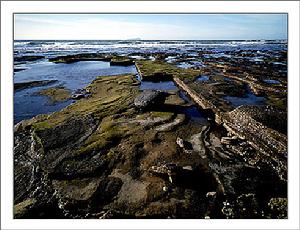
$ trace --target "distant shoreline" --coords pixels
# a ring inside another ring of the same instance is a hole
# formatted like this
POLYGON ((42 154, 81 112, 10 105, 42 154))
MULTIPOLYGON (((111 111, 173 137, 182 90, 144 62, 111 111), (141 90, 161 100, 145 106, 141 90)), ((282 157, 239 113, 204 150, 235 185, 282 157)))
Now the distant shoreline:
POLYGON ((164 40, 156 39, 151 40, 145 39, 139 39, 135 40, 127 39, 78 39, 80 40, 73 39, 69 40, 61 39, 47 40, 49 39, 25 39, 27 40, 19 39, 15 39, 14 42, 18 42, 18 41, 22 42, 31 41, 126 41, 130 42, 135 41, 150 41, 148 42, 155 41, 168 41, 168 42, 172 41, 176 42, 181 41, 215 41, 219 42, 234 41, 247 41, 251 42, 256 41, 283 41, 287 42, 289 40, 285 39, 255 39, 251 40, 247 39, 229 39, 225 40, 221 39, 220 40, 212 39, 198 39, 200 40, 194 39, 179 40, 167 39, 169 40, 162 39, 164 40))

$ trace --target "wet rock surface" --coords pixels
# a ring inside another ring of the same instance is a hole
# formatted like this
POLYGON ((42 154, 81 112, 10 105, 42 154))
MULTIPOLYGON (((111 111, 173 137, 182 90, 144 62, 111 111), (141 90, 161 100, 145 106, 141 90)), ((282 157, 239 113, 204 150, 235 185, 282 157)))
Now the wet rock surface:
POLYGON ((47 96, 49 100, 49 103, 54 104, 58 102, 60 102, 65 101, 71 98, 71 94, 69 90, 68 90, 62 86, 57 86, 59 87, 52 87, 45 89, 43 89, 35 93, 35 95, 40 95, 47 96))
POLYGON ((161 91, 155 90, 144 90, 135 98, 134 103, 135 107, 140 110, 146 110, 148 107, 148 109, 152 107, 158 106, 164 103, 165 100, 167 95, 166 93, 161 91))
POLYGON ((49 58, 49 61, 55 63, 64 63, 68 64, 77 62, 82 61, 101 61, 110 62, 110 65, 123 66, 129 66, 134 64, 134 61, 130 58, 122 56, 114 55, 110 55, 98 53, 84 53, 82 54, 76 54, 72 55, 60 56, 49 58))
POLYGON ((34 55, 26 55, 22 56, 14 57, 14 62, 21 63, 25 62, 34 61, 42 59, 46 58, 44 57, 46 56, 34 55))
POLYGON ((228 113, 223 114, 222 119, 224 126, 231 132, 237 135, 241 138, 246 139, 251 142, 254 147, 262 152, 275 158, 282 158, 283 160, 287 158, 287 137, 275 130, 268 127, 271 122, 271 126, 276 126, 276 119, 270 121, 269 118, 272 118, 271 114, 279 119, 279 123, 281 123, 280 115, 284 116, 284 113, 279 113, 274 109, 270 107, 262 107, 258 108, 255 106, 242 106, 228 113), (277 113, 278 117, 275 115, 277 113))
POLYGON ((112 58, 108 55, 105 55, 96 53, 85 53, 81 54, 78 54, 62 56, 52 57, 54 58, 49 58, 49 61, 55 63, 72 63, 80 61, 110 61, 111 59, 112 58))
POLYGON ((110 61, 110 65, 125 66, 129 66, 134 64, 133 60, 130 58, 120 56, 117 56, 113 57, 110 61))
MULTIPOLYGON (((210 51, 200 51, 197 56, 191 57, 160 53, 152 54, 156 61, 150 61, 148 55, 135 61, 141 78, 145 80, 154 79, 164 80, 170 78, 198 105, 209 120, 205 123, 195 123, 185 112, 193 103, 181 96, 180 91, 161 92, 153 90, 140 92, 138 79, 132 75, 123 75, 97 78, 79 94, 89 94, 59 112, 48 115, 42 115, 18 123, 14 130, 14 214, 16 218, 204 218, 287 218, 287 161, 286 112, 283 108, 286 95, 286 82, 283 74, 277 74, 271 67, 275 64, 265 64, 264 73, 272 71, 273 79, 280 79, 281 84, 274 88, 263 83, 264 78, 259 75, 259 65, 252 61, 253 56, 251 52, 228 52, 220 58, 210 51), (248 105, 236 108, 229 102, 224 99, 224 95, 246 98, 250 88, 255 95, 265 95, 269 104, 261 106, 248 105), (188 59, 190 65, 199 60, 203 65, 181 68, 175 65, 188 59), (204 81, 197 81, 197 76, 208 74, 209 78, 204 81), (247 58, 241 60, 225 55, 243 56, 247 58), (169 55, 176 57, 170 62, 165 62, 169 55)), ((72 62, 81 59, 104 58, 96 55, 79 57, 59 58, 51 61, 58 62, 72 62)), ((277 59, 271 61, 284 61, 285 53, 281 53, 277 59)), ((273 55, 267 52, 263 55, 267 59, 273 55)))

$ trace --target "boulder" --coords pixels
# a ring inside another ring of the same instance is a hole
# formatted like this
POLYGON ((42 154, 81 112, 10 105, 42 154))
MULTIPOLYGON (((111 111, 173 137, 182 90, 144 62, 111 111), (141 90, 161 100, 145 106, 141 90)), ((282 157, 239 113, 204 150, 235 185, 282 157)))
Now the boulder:
POLYGON ((141 110, 143 110, 154 107, 160 105, 164 103, 167 95, 167 93, 161 91, 155 90, 144 90, 142 93, 135 98, 134 103, 135 107, 141 110))

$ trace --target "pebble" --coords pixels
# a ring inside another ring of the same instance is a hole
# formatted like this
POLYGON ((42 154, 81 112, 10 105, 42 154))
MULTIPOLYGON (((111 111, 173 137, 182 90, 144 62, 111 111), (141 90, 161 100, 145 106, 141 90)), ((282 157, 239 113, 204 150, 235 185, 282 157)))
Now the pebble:
POLYGON ((176 143, 180 146, 178 147, 184 148, 184 144, 183 139, 182 139, 178 137, 177 136, 176 143))

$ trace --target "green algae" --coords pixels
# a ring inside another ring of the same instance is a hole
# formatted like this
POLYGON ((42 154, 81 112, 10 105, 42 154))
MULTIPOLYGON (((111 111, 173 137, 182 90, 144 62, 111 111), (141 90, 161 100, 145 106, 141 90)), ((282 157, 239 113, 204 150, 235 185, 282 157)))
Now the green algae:
POLYGON ((103 119, 103 120, 96 131, 84 142, 83 146, 79 149, 79 153, 81 154, 86 153, 93 151, 98 151, 105 148, 110 145, 114 143, 118 140, 125 136, 127 130, 117 125, 116 124, 111 118, 112 117, 107 117, 103 119))
POLYGON ((84 53, 82 54, 68 55, 62 56, 58 56, 53 58, 49 58, 49 61, 55 63, 64 63, 68 64, 80 61, 110 61, 112 56, 100 54, 94 53, 84 53))
POLYGON ((184 78, 192 80, 196 78, 195 77, 199 76, 200 72, 199 70, 189 69, 183 69, 168 63, 161 61, 139 60, 136 63, 137 68, 143 80, 153 80, 155 81, 172 80, 173 77, 178 77, 184 79, 184 78))
POLYGON ((51 103, 62 102, 67 100, 70 99, 71 96, 70 91, 62 87, 54 87, 45 89, 42 90, 37 92, 38 95, 41 95, 49 97, 51 103))
POLYGON ((43 121, 41 122, 37 122, 32 125, 34 129, 34 130, 39 131, 44 131, 42 130, 48 129, 52 127, 47 121, 43 121))
POLYGON ((287 108, 287 96, 280 96, 282 97, 275 95, 269 95, 267 98, 266 102, 267 104, 283 110, 286 110, 287 108))
POLYGON ((127 66, 132 65, 134 64, 133 60, 125 56, 113 56, 110 61, 111 66, 112 65, 116 65, 127 66))
POLYGON ((131 82, 136 83, 137 81, 134 75, 118 75, 106 77, 97 78, 85 89, 92 95, 89 97, 76 102, 61 110, 46 116, 39 116, 34 118, 30 120, 24 121, 25 125, 31 125, 38 130, 42 130, 55 127, 71 119, 78 117, 83 117, 88 115, 92 115, 97 120, 101 121, 104 117, 121 112, 121 111, 125 111, 129 108, 138 92, 138 87, 135 85, 130 86, 123 83, 126 82, 131 82), (125 81, 123 82, 119 84, 120 81, 125 81))

